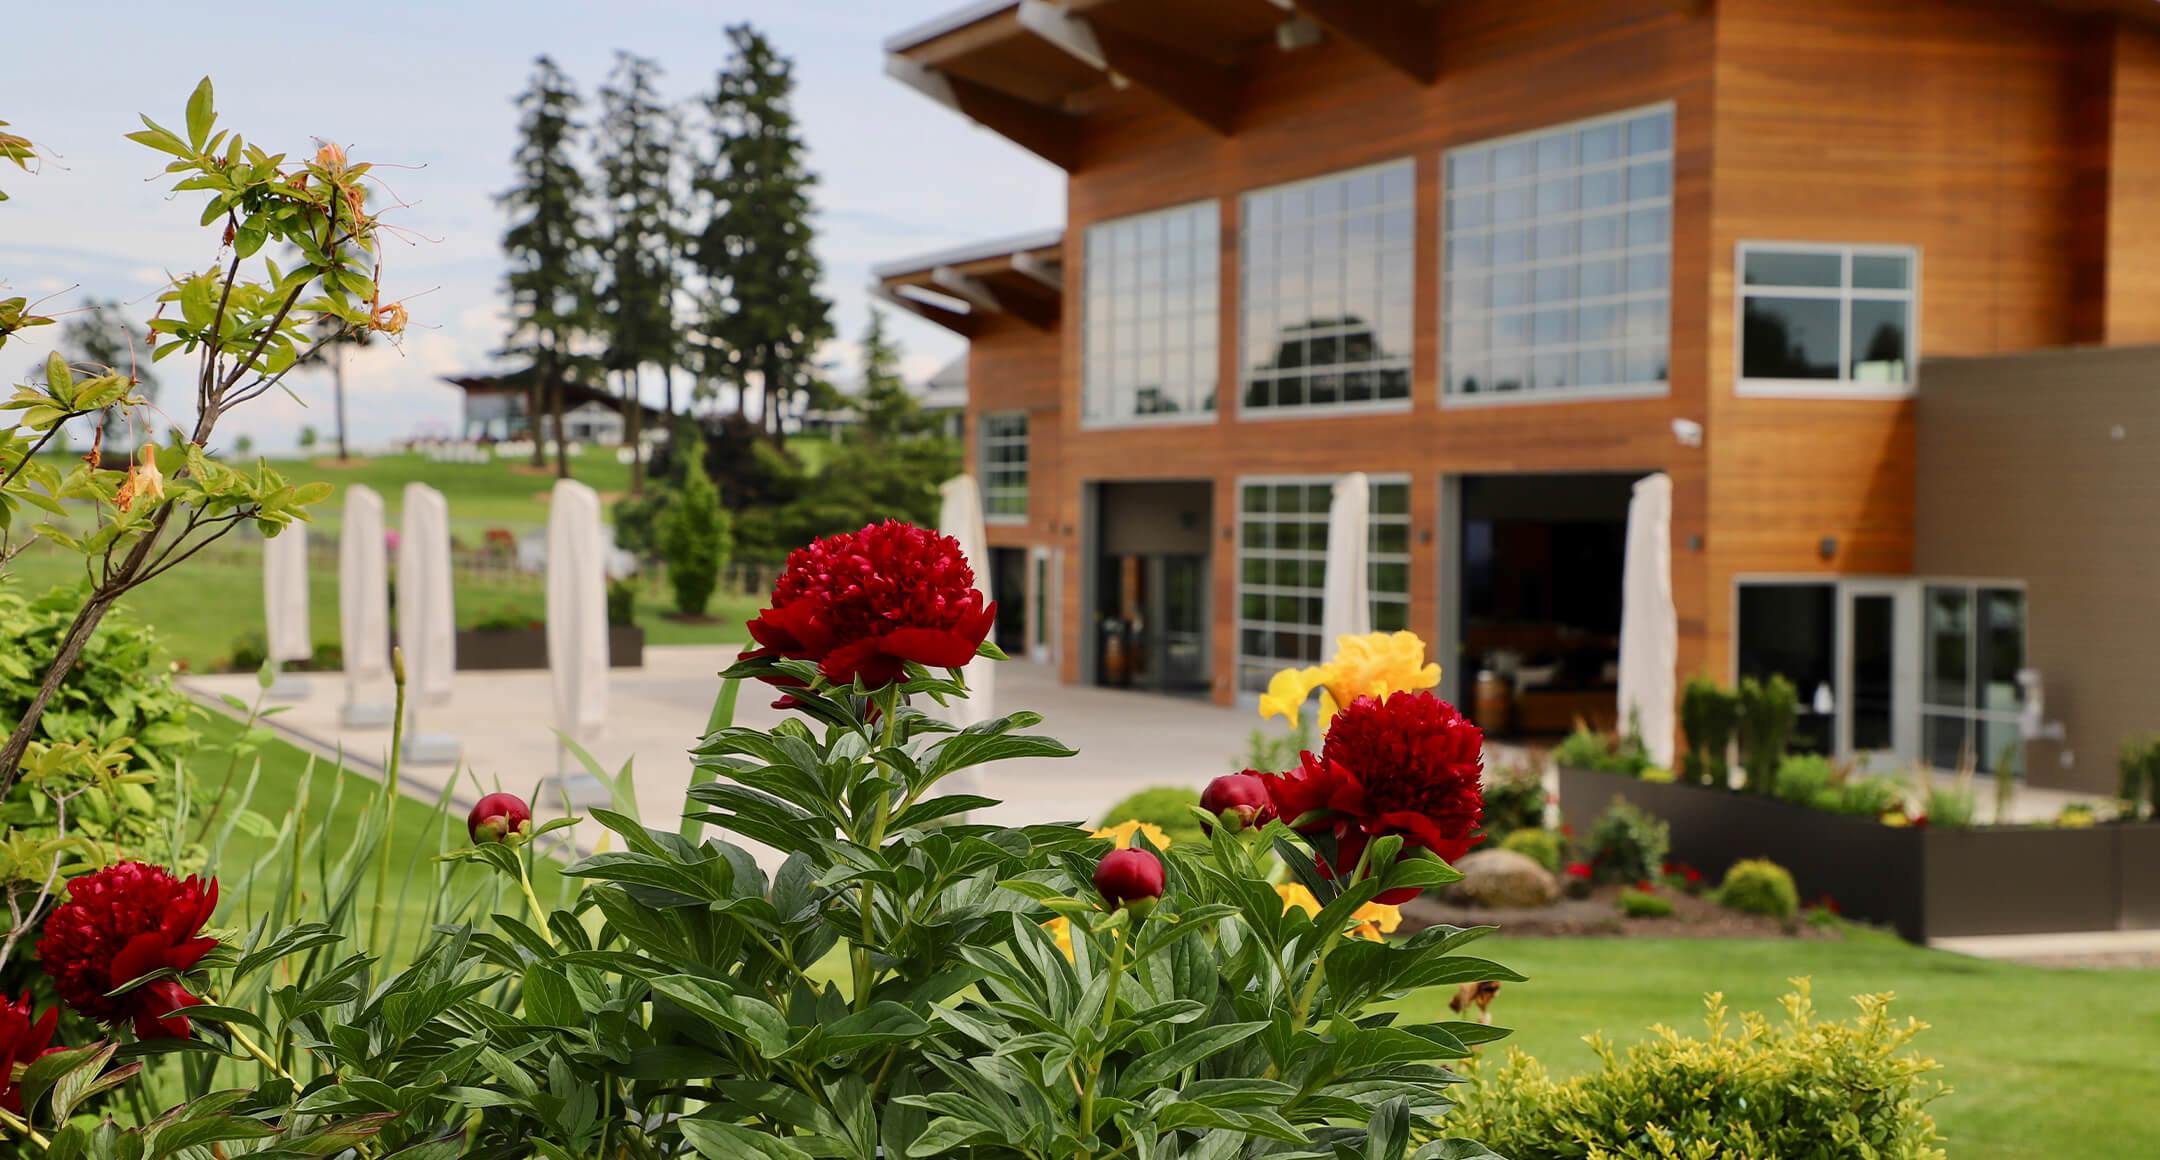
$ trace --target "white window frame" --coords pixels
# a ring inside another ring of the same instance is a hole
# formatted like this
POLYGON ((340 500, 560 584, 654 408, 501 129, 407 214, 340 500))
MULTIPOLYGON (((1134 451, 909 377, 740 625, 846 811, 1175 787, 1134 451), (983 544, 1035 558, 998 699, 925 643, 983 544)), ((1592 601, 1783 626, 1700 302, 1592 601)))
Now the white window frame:
MULTIPOLYGON (((1438 339, 1440 357, 1437 378, 1439 401, 1443 408, 1473 408, 1665 397, 1670 394, 1673 358, 1671 316, 1674 287, 1672 254, 1678 229, 1674 189, 1669 187, 1663 202, 1667 215, 1666 262, 1666 373, 1663 382, 1615 384, 1545 390, 1531 389, 1502 393, 1487 391, 1466 395, 1453 392, 1447 346, 1448 310, 1451 299, 1447 265, 1447 245, 1450 240, 1448 170, 1451 157, 1460 150, 1490 148, 1613 122, 1623 123, 1660 112, 1669 116, 1674 131, 1665 158, 1674 169, 1673 186, 1677 185, 1679 121, 1676 102, 1665 100, 1571 121, 1545 125, 1515 133, 1456 144, 1441 151, 1439 189, 1440 233, 1436 274, 1440 288, 1438 339)), ((1579 206, 1554 219, 1580 220, 1586 212, 1579 206)), ((1631 252, 1623 247, 1608 256, 1625 258, 1631 252)), ((1488 231, 1497 227, 1489 224, 1471 228, 1488 231)), ((1571 349, 1581 346, 1580 339, 1570 342, 1571 349)), ((1573 258, 1579 264, 1583 256, 1578 252, 1573 258)))
POLYGON ((1235 410, 1239 421, 1267 421, 1307 417, 1404 412, 1411 411, 1416 394, 1415 317, 1417 225, 1418 198, 1414 157, 1404 156, 1241 192, 1239 196, 1238 292, 1236 364, 1238 369, 1233 388, 1235 410), (1364 173, 1374 173, 1407 165, 1411 168, 1412 186, 1410 205, 1412 232, 1410 243, 1411 347, 1404 354, 1403 371, 1409 386, 1408 394, 1398 400, 1377 398, 1360 402, 1306 403, 1287 406, 1246 407, 1244 398, 1249 368, 1246 364, 1247 312, 1250 297, 1245 280, 1250 273, 1246 255, 1248 221, 1246 198, 1342 181, 1364 173))
POLYGON ((1080 232, 1081 275, 1080 322, 1080 423, 1082 430, 1217 423, 1223 410, 1220 338, 1222 307, 1221 282, 1221 200, 1211 197, 1148 209, 1088 223, 1080 232), (1212 320, 1217 337, 1215 363, 1205 371, 1211 378, 1194 383, 1198 395, 1213 395, 1213 407, 1147 414, 1095 416, 1089 404, 1089 374, 1088 337, 1094 320, 1089 317, 1089 305, 1093 298, 1090 280, 1097 275, 1087 256, 1089 231, 1138 219, 1191 211, 1204 206, 1211 209, 1214 235, 1195 238, 1194 245, 1209 255, 1216 289, 1212 320))
POLYGON ((1008 525, 1025 525, 1029 519, 1028 507, 1031 501, 1031 445, 1033 426, 1031 414, 1024 410, 1004 410, 983 413, 978 417, 976 459, 983 492, 985 524, 1008 525), (1018 444, 1024 453, 1020 464, 1022 511, 1018 513, 994 513, 989 502, 991 465, 988 454, 993 442, 1002 445, 1018 444), (998 436, 994 441, 990 434, 991 420, 1018 417, 1027 428, 1027 433, 1015 439, 1009 436, 998 436))
POLYGON ((1922 273, 1921 247, 1911 245, 1744 240, 1735 244, 1733 271, 1733 375, 1737 397, 1785 398, 1900 399, 1911 397, 1917 388, 1921 347, 1920 320, 1922 273), (1909 262, 1909 286, 1905 291, 1864 290, 1859 297, 1878 300, 1902 298, 1909 307, 1906 339, 1908 358, 1907 374, 1904 383, 1864 383, 1846 379, 1752 379, 1744 376, 1745 305, 1751 289, 1745 280, 1746 258, 1752 253, 1836 254, 1841 256, 1841 284, 1837 287, 1761 287, 1761 296, 1834 300, 1840 304, 1839 375, 1849 373, 1852 336, 1848 320, 1855 293, 1851 275, 1854 256, 1903 257, 1909 262))
MULTIPOLYGON (((1916 647, 1919 671, 1914 692, 1916 708, 1916 734, 1923 759, 1926 752, 1926 722, 1929 717, 1962 718, 1968 731, 1968 743, 1978 762, 1991 763, 1995 757, 1970 740, 1986 724, 2017 726, 2022 721, 2023 689, 2020 693, 2019 707, 1993 710, 1980 703, 1987 683, 1982 672, 1984 628, 1979 622, 1979 598, 1981 591, 2008 591, 2018 593, 2022 601, 2021 646, 2024 664, 2029 666, 2031 600, 2024 581, 1933 576, 1916 578, 1919 635, 1916 647), (1959 590, 1965 595, 1969 619, 1965 641, 1966 689, 1975 702, 1967 706, 1947 706, 1931 702, 1928 696, 1932 679, 1930 647, 1932 643, 1927 625, 1929 593, 1939 589, 1959 590)), ((2022 780, 2027 775, 2021 750, 2018 775, 2022 780)))
MULTIPOLYGON (((1349 473, 1243 475, 1234 480, 1235 491, 1231 511, 1234 522, 1236 547, 1233 597, 1236 602, 1233 620, 1234 642, 1232 680, 1238 695, 1248 697, 1256 695, 1242 686, 1243 670, 1249 662, 1262 662, 1285 667, 1303 667, 1305 661, 1281 662, 1275 658, 1255 657, 1243 653, 1243 633, 1249 625, 1275 625, 1276 621, 1251 622, 1246 619, 1243 609, 1247 586, 1244 580, 1245 564, 1251 551, 1246 546, 1243 530, 1247 517, 1242 502, 1244 489, 1249 486, 1273 487, 1285 485, 1307 487, 1333 484, 1349 473)), ((1406 568, 1405 586, 1400 595, 1405 625, 1413 628, 1408 612, 1416 586, 1415 576, 1407 573, 1415 556, 1407 534, 1414 525, 1411 511, 1398 516, 1372 516, 1374 522, 1401 523, 1406 530, 1406 547, 1401 560, 1406 568)), ((1410 473, 1368 473, 1368 486, 1401 485, 1408 492, 1413 482, 1410 473)), ((1271 582, 1256 586, 1271 598, 1278 593, 1278 586, 1271 582)), ((1324 650, 1317 663, 1326 663, 1327 655, 1324 650)), ((1393 562, 1391 552, 1383 562, 1393 562)), ((1269 512, 1267 518, 1271 523, 1275 513, 1269 512)), ((1322 640, 1323 651, 1331 642, 1322 640)), ((1299 593, 1310 592, 1300 585, 1299 593)))

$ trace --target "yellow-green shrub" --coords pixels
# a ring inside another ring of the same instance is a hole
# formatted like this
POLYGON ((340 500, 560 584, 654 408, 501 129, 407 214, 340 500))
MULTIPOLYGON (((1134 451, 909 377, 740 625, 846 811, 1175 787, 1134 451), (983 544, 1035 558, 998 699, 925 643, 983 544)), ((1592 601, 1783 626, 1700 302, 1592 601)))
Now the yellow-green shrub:
POLYGON ((1659 1025, 1652 1038, 1621 1053, 1597 1035, 1588 1040, 1602 1062, 1598 1070, 1557 1082, 1533 1058, 1512 1050, 1504 1066, 1457 1089, 1461 1117, 1449 1129, 1513 1160, 1634 1160, 1842 1160, 1864 1156, 1885 1160, 1942 1160, 1941 1138, 1925 1106, 1948 1090, 1923 1077, 1940 1065, 1907 1049, 1924 1024, 1890 1019, 1888 994, 1856 996, 1858 1016, 1844 1021, 1818 1021, 1804 977, 1783 1001, 1785 1018, 1776 1024, 1755 1011, 1740 1015, 1737 1034, 1720 994, 1708 995, 1707 1037, 1691 1038, 1659 1025))
POLYGON ((1565 839, 1558 832, 1542 829, 1518 829, 1508 834, 1499 845, 1503 849, 1521 853, 1535 860, 1548 871, 1558 873, 1565 859, 1566 847, 1565 839))
POLYGON ((1718 893, 1718 902, 1730 909, 1778 918, 1790 918, 1798 911, 1798 893, 1790 873, 1782 867, 1766 859, 1749 859, 1734 863, 1727 871, 1718 893))
POLYGON ((1188 787, 1155 787, 1138 792, 1112 806, 1103 817, 1100 824, 1109 827, 1135 820, 1160 827, 1173 842, 1204 840, 1199 823, 1190 810, 1199 804, 1199 792, 1188 787))
POLYGON ((1669 898, 1651 891, 1645 891, 1630 887, 1621 889, 1617 897, 1617 903, 1624 916, 1634 918, 1668 917, 1675 913, 1675 906, 1669 898))

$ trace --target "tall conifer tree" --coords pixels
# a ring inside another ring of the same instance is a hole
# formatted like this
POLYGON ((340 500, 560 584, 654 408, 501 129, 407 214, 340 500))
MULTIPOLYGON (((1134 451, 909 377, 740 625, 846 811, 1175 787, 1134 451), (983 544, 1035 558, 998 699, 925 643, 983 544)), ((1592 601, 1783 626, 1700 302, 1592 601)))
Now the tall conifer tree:
POLYGON ((672 115, 659 101, 656 84, 661 69, 653 60, 618 51, 615 68, 601 92, 603 115, 595 141, 606 206, 605 285, 602 295, 603 320, 608 336, 607 371, 623 379, 626 435, 632 449, 631 491, 642 490, 643 466, 639 445, 643 409, 639 385, 643 366, 658 365, 670 379, 681 346, 673 309, 676 281, 677 227, 670 184, 678 128, 672 115))
POLYGON ((563 436, 563 379, 574 358, 577 339, 591 327, 594 300, 592 248, 584 204, 589 192, 572 152, 580 127, 574 118, 580 102, 572 81, 546 56, 537 57, 531 87, 516 100, 523 113, 520 144, 514 156, 519 183, 499 197, 514 219, 502 242, 511 268, 506 279, 513 323, 503 353, 530 358, 534 380, 534 466, 545 466, 540 418, 542 392, 558 446, 558 475, 569 477, 567 441, 563 436))
POLYGON ((727 29, 736 51, 706 102, 716 141, 709 164, 692 182, 705 218, 693 246, 693 263, 704 281, 702 308, 707 361, 700 378, 736 390, 739 410, 753 386, 762 398, 762 423, 773 438, 782 438, 781 415, 791 399, 830 392, 819 376, 816 351, 833 334, 829 303, 815 289, 821 269, 813 252, 810 193, 815 181, 804 163, 805 148, 790 108, 793 65, 748 24, 727 29))

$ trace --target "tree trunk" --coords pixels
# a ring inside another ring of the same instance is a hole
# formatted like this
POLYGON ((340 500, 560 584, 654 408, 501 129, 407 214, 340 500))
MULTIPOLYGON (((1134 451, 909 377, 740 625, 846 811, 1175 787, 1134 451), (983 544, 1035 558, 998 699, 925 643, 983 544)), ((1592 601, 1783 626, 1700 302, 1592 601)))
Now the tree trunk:
POLYGON ((641 443, 642 409, 640 385, 640 366, 632 366, 626 373, 626 401, 625 430, 631 454, 629 492, 634 495, 643 493, 643 467, 641 443))
POLYGON ((337 450, 340 461, 350 460, 350 453, 347 438, 345 385, 343 372, 344 356, 344 343, 332 343, 332 356, 337 450))
POLYGON ((535 368, 538 373, 531 389, 528 418, 529 435, 534 443, 529 464, 535 469, 543 469, 546 464, 544 446, 543 418, 546 413, 547 399, 547 382, 552 373, 553 360, 551 352, 543 352, 543 357, 537 363, 535 368))
POLYGON ((667 421, 671 428, 675 417, 675 412, 672 373, 674 369, 672 363, 664 363, 663 367, 664 379, 664 410, 667 421))

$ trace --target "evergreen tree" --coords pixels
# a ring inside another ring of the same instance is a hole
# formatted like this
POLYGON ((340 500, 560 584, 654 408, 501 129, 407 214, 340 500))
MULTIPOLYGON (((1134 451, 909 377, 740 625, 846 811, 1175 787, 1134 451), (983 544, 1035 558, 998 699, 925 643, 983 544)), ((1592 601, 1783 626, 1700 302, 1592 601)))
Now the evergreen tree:
POLYGON ((707 362, 700 369, 707 386, 732 387, 740 410, 753 386, 762 399, 762 421, 771 438, 782 438, 781 414, 788 401, 816 393, 823 384, 815 358, 819 346, 831 336, 830 303, 816 292, 820 266, 812 250, 809 194, 815 180, 804 165, 804 146, 791 111, 792 64, 747 24, 727 29, 736 52, 706 102, 715 135, 715 152, 692 184, 706 217, 693 243, 693 263, 704 280, 702 299, 707 362))
POLYGON ((516 102, 523 111, 520 144, 514 156, 520 183, 498 197, 515 219, 502 240, 511 269, 506 279, 513 322, 503 353, 531 359, 534 371, 533 404, 534 466, 545 466, 541 425, 542 393, 558 445, 558 474, 568 478, 567 440, 563 438, 563 385, 579 336, 592 327, 592 254, 584 208, 588 188, 571 152, 580 125, 573 119, 580 102, 572 81, 546 56, 537 57, 531 86, 516 102))
POLYGON ((907 389, 898 370, 900 350, 886 333, 884 313, 872 306, 860 346, 863 380, 861 392, 850 404, 862 417, 863 441, 873 446, 894 440, 927 435, 937 428, 937 419, 924 413, 918 400, 907 389))
POLYGON ((728 556, 731 540, 729 514, 721 507, 719 492, 704 470, 702 445, 691 435, 676 461, 681 465, 682 481, 658 516, 659 549, 667 567, 667 580, 674 594, 677 615, 690 618, 702 618, 728 556))
POLYGON ((644 365, 658 365, 670 379, 681 346, 672 308, 676 284, 677 229, 670 186, 677 135, 675 119, 659 101, 656 86, 660 67, 650 59, 619 51, 609 84, 601 90, 603 114, 595 145, 602 177, 609 234, 604 244, 607 275, 601 306, 609 342, 605 368, 624 381, 626 439, 632 448, 631 492, 643 490, 643 464, 640 449, 642 418, 640 379, 644 365))

